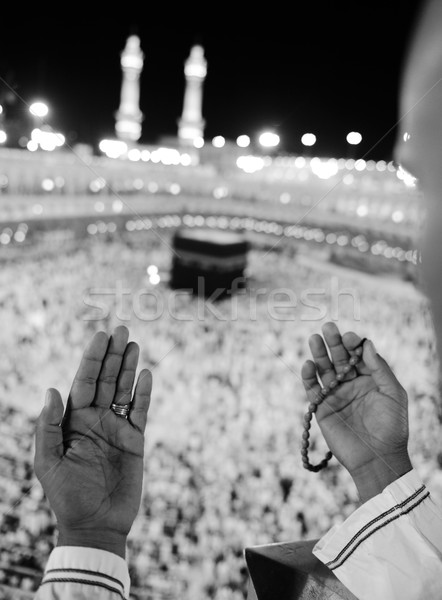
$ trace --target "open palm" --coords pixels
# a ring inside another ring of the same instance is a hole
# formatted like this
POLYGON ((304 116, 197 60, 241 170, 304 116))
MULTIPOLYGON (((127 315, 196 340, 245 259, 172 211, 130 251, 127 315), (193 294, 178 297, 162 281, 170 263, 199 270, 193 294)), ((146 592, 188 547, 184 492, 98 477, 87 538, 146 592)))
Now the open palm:
POLYGON ((151 391, 151 373, 147 370, 140 372, 132 399, 132 394, 139 353, 137 344, 128 341, 128 330, 124 327, 117 327, 110 338, 103 332, 97 333, 86 348, 70 392, 64 416, 61 395, 54 389, 48 390, 49 403, 43 410, 38 422, 36 440, 35 470, 57 519, 61 536, 81 535, 108 536, 118 539, 125 539, 137 514, 141 499, 143 475, 144 436, 151 391), (121 405, 131 403, 129 419, 116 415, 110 408, 112 403, 121 405))
MULTIPOLYGON (((408 434, 408 418, 407 395, 388 365, 379 355, 372 351, 368 342, 364 347, 361 359, 347 374, 334 393, 330 393, 318 407, 316 417, 322 433, 330 449, 339 461, 352 473, 356 472, 374 461, 384 461, 389 465, 397 457, 407 454, 408 434)), ((303 367, 302 376, 310 402, 314 402, 323 386, 328 386, 356 354, 356 350, 362 339, 351 331, 342 336, 334 323, 327 323, 323 328, 324 339, 318 334, 311 336, 309 343, 314 361, 306 361, 303 367)))

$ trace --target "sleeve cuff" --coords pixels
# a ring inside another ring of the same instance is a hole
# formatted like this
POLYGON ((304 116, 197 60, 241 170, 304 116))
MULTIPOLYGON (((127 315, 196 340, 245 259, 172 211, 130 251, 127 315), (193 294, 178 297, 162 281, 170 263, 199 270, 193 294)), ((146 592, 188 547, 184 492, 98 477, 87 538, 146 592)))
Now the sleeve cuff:
POLYGON ((127 562, 119 556, 108 551, 92 548, 72 546, 60 546, 53 549, 49 557, 41 583, 69 582, 96 585, 115 592, 124 598, 129 598, 130 586, 130 580, 127 562))
POLYGON ((317 543, 313 549, 313 554, 330 569, 335 569, 341 566, 360 544, 381 528, 412 510, 422 502, 429 497, 429 492, 414 469, 413 469, 389 485, 379 494, 365 503, 354 512, 342 523, 331 528, 317 543))

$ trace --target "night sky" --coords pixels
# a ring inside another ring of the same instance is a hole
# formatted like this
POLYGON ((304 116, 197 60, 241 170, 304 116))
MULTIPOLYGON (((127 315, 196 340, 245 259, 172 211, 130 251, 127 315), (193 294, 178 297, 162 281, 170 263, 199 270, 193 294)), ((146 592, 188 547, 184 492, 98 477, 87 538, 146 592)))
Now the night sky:
POLYGON ((177 9, 172 2, 153 8, 146 3, 122 3, 119 9, 100 3, 65 6, 59 14, 52 8, 26 8, 23 2, 2 11, 2 26, 0 38, 0 77, 15 89, 14 97, 0 81, 1 103, 5 104, 4 117, 20 114, 27 116, 26 104, 42 97, 52 108, 47 122, 67 136, 70 143, 82 142, 96 145, 104 137, 114 137, 114 113, 118 109, 121 77, 119 59, 127 37, 133 32, 139 35, 145 59, 141 80, 140 107, 145 116, 141 142, 153 143, 163 135, 175 135, 182 108, 184 85, 184 63, 194 42, 203 44, 208 65, 208 73, 204 84, 203 115, 206 120, 205 138, 222 135, 232 140, 244 132, 252 137, 264 129, 273 127, 281 136, 281 151, 293 153, 303 152, 300 136, 307 131, 317 135, 316 154, 327 156, 346 156, 349 148, 344 138, 349 130, 362 132, 363 142, 357 151, 359 157, 390 160, 396 131, 398 88, 406 47, 421 4, 417 1, 351 2, 306 2, 302 3, 228 4, 206 3, 200 12, 194 3, 177 9))

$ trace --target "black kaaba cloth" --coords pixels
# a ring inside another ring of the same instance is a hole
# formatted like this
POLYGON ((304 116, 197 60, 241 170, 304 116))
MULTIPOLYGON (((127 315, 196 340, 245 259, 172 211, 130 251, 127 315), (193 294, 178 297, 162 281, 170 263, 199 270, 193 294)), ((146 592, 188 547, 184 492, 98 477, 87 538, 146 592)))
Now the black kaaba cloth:
POLYGON ((312 549, 318 540, 303 541, 283 543, 275 543, 267 545, 245 548, 245 558, 249 574, 249 584, 247 600, 358 600, 355 596, 345 587, 327 567, 312 554, 312 549))
POLYGON ((172 239, 173 253, 170 283, 172 288, 179 289, 191 289, 195 294, 207 296, 217 293, 217 297, 224 296, 227 292, 232 292, 245 286, 245 269, 247 265, 247 256, 249 248, 249 242, 239 233, 200 228, 198 229, 180 229, 176 231, 172 239))

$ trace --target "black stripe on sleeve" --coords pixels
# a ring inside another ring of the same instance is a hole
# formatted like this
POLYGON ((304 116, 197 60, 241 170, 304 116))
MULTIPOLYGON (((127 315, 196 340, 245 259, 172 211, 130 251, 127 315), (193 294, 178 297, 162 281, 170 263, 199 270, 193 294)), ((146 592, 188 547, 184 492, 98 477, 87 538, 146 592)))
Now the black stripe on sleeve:
POLYGON ((74 583, 93 586, 97 586, 108 590, 118 595, 122 600, 126 600, 120 590, 117 589, 109 585, 95 581, 86 580, 74 578, 55 578, 53 579, 45 579, 40 585, 59 583, 74 583))
POLYGON ((111 576, 98 571, 93 571, 84 569, 70 568, 53 568, 55 569, 50 569, 45 572, 45 574, 60 572, 74 572, 86 574, 93 576, 97 575, 103 578, 107 579, 120 585, 123 590, 124 588, 123 583, 118 579, 111 576))
POLYGON ((393 513, 397 510, 404 507, 407 504, 413 500, 427 488, 423 484, 420 488, 404 501, 394 506, 387 511, 383 513, 377 517, 373 519, 359 530, 334 559, 325 564, 329 565, 339 560, 342 556, 358 538, 362 534, 375 523, 383 519, 387 516, 393 513))
POLYGON ((333 566, 329 566, 338 560, 339 557, 342 556, 342 551, 336 559, 325 564, 332 570, 333 570, 343 565, 346 560, 350 557, 359 546, 363 542, 376 532, 403 515, 405 515, 410 512, 430 496, 429 490, 423 497, 419 499, 416 503, 400 513, 395 515, 388 519, 359 540, 345 557, 341 559, 338 563, 333 566))

